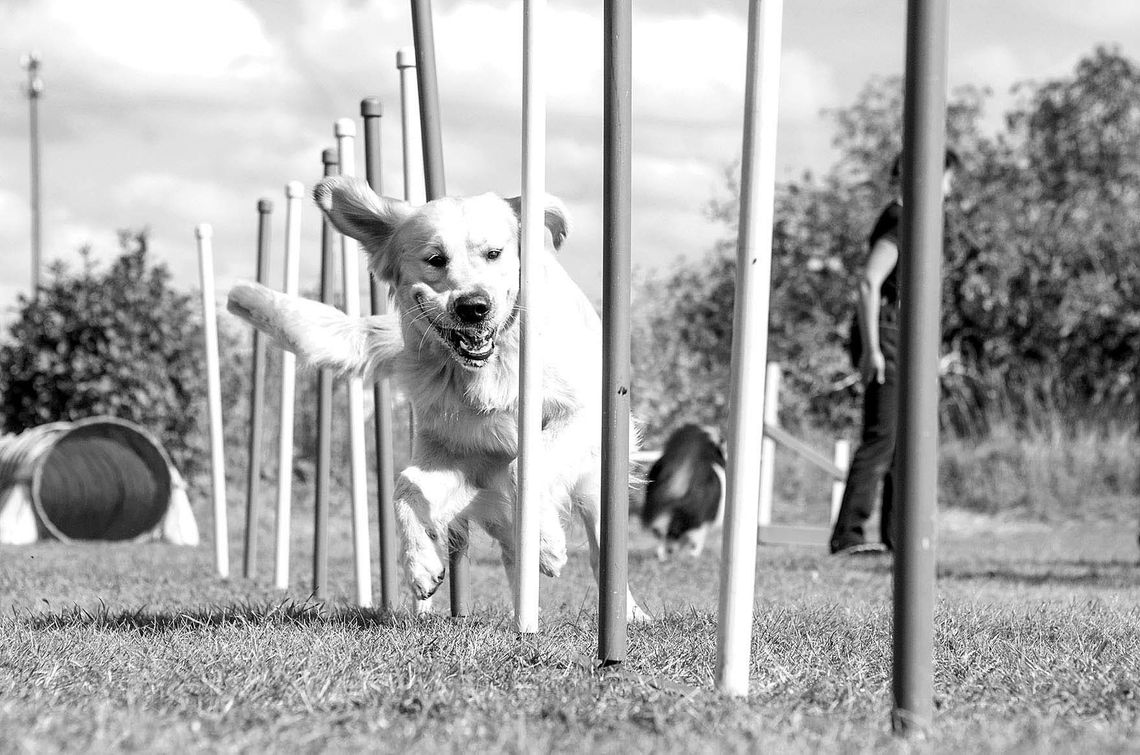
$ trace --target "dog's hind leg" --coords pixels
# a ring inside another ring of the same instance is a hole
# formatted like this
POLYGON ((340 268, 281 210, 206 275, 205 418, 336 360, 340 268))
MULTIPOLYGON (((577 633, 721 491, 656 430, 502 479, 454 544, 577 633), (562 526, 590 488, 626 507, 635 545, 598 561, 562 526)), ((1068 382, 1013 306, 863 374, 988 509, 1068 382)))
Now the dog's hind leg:
MULTIPOLYGON (((596 580, 600 586, 601 530, 600 487, 593 485, 579 486, 576 498, 577 508, 585 526, 590 552, 590 562, 596 580)), ((627 584, 626 589, 626 617, 628 623, 639 623, 653 620, 646 612, 642 610, 634 598, 627 584)))

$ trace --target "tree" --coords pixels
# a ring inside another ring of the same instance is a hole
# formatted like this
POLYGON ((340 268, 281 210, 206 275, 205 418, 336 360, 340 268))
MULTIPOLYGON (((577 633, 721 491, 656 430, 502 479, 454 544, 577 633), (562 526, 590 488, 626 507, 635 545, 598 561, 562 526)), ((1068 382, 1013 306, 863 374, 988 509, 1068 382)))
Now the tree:
POLYGON ((16 432, 48 422, 76 420, 93 415, 110 415, 135 422, 155 433, 185 476, 198 471, 204 460, 204 435, 198 426, 205 395, 205 377, 201 367, 201 324, 193 298, 170 287, 170 272, 164 264, 149 264, 147 231, 120 231, 121 255, 104 271, 92 260, 89 248, 81 250, 81 267, 72 273, 63 262, 54 263, 36 301, 21 297, 19 318, 11 325, 9 341, 0 346, 0 418, 4 431, 16 432))
MULTIPOLYGON (((965 159, 955 194, 947 201, 942 282, 942 424, 959 432, 983 432, 993 415, 1029 423, 1045 409, 1066 418, 1087 416, 1090 411, 1113 416, 1136 403, 1140 362, 1140 181, 1140 68, 1117 52, 1099 48, 1078 64, 1072 76, 1018 88, 1023 97, 996 135, 981 128, 988 91, 970 86, 953 91, 948 107, 947 140, 965 159)), ((780 403, 786 425, 805 422, 835 430, 854 422, 856 380, 843 348, 854 307, 854 278, 866 254, 866 237, 877 213, 893 192, 887 169, 901 148, 902 79, 880 77, 869 82, 850 107, 831 111, 839 160, 820 177, 807 174, 777 187, 769 355, 785 366, 785 389, 780 403)), ((726 238, 702 260, 684 262, 644 284, 634 322, 635 409, 647 422, 651 439, 685 418, 724 424, 730 351, 738 189, 732 172, 725 197, 712 202, 710 217, 726 226, 726 238)))

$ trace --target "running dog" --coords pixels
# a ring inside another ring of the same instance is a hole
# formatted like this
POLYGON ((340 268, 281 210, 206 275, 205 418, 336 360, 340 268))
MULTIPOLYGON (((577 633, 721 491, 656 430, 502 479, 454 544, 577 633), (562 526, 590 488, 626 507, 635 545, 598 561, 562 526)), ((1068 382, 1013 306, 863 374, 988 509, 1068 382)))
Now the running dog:
POLYGON ((695 424, 685 424, 673 432, 667 440, 662 454, 649 471, 644 505, 641 512, 641 522, 658 538, 657 557, 663 561, 680 548, 693 557, 701 555, 710 529, 722 522, 726 485, 724 450, 710 432, 695 424))
MULTIPOLYGON (((314 198, 328 220, 342 233, 361 242, 372 274, 390 284, 395 306, 393 314, 351 319, 335 308, 309 300, 283 295, 253 283, 239 283, 230 293, 227 308, 297 355, 303 364, 373 381, 390 376, 411 399, 416 420, 412 460, 396 482, 396 518, 401 532, 406 578, 421 611, 445 577, 446 549, 453 538, 464 539, 469 521, 479 524, 501 547, 501 559, 512 588, 517 583, 513 517, 516 494, 520 331, 518 320, 520 197, 505 199, 491 193, 465 198, 441 198, 419 206, 377 195, 360 178, 329 177, 314 187, 314 198)), ((600 538, 601 332, 599 315, 554 257, 570 231, 567 211, 559 199, 548 196, 545 205, 546 247, 541 255, 543 374, 542 440, 539 467, 540 569, 556 578, 567 560, 565 526, 574 511, 584 521, 595 577, 598 572, 600 538)), ((648 618, 627 592, 628 620, 648 618)))

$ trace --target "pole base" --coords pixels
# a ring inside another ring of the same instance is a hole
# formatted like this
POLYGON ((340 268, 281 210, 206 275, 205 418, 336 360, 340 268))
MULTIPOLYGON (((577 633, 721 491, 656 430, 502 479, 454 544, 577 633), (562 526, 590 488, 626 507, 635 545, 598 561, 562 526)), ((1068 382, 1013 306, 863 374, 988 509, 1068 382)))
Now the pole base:
POLYGON ((930 721, 925 719, 911 711, 896 707, 892 709, 891 718, 892 733, 901 738, 916 741, 924 741, 930 738, 930 721))

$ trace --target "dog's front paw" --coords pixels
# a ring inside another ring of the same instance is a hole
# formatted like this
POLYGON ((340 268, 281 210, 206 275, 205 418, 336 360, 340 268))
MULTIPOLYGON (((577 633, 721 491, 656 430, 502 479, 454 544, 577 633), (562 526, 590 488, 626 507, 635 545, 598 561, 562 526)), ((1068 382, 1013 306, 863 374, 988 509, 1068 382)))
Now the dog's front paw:
POLYGON ((540 545, 539 564, 541 573, 549 577, 557 578, 568 559, 565 541, 552 543, 544 538, 540 545))
POLYGON ((540 524, 539 563, 540 571, 547 576, 557 578, 568 560, 565 529, 556 515, 543 519, 540 524))
POLYGON ((405 563, 405 571, 412 594, 413 599, 423 601, 429 599, 436 591, 445 578, 446 572, 445 568, 437 553, 432 548, 426 548, 417 553, 410 553, 405 563))
POLYGON ((416 600, 425 601, 431 598, 435 593, 444 579, 446 573, 443 569, 434 574, 430 574, 425 570, 420 570, 419 573, 413 575, 410 580, 410 584, 413 596, 416 600))
POLYGON ((274 293, 269 289, 259 284, 250 282, 239 282, 230 290, 227 300, 227 310, 262 331, 271 332, 274 319, 275 305, 274 293))

